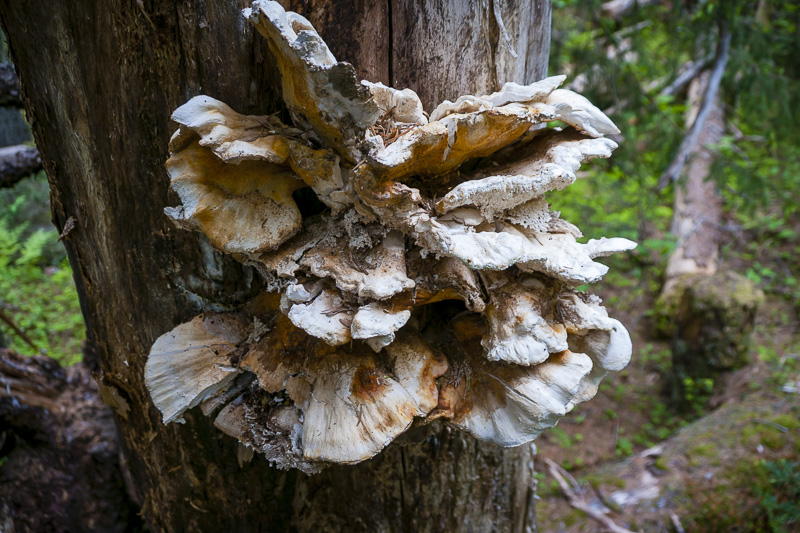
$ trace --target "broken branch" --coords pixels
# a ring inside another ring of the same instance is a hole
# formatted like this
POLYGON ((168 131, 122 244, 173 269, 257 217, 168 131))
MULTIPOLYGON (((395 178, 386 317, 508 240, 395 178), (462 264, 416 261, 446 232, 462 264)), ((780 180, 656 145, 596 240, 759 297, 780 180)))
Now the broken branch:
POLYGON ((545 458, 544 460, 550 474, 557 482, 564 496, 572 507, 583 512, 588 516, 602 525, 607 530, 613 533, 633 533, 633 532, 616 524, 613 520, 601 513, 593 509, 580 497, 576 493, 570 486, 565 478, 567 472, 549 458, 545 458))
POLYGON ((39 347, 35 344, 19 326, 17 326, 13 320, 0 309, 0 319, 8 325, 23 341, 34 349, 38 352, 40 351, 39 347))
POLYGON ((716 62, 704 95, 702 106, 689 132, 683 140, 674 159, 668 168, 662 175, 657 183, 660 191, 670 183, 678 180, 685 164, 696 145, 703 127, 713 107, 722 77, 724 73, 728 58, 731 36, 727 26, 723 24, 720 31, 721 35, 716 56, 716 62))

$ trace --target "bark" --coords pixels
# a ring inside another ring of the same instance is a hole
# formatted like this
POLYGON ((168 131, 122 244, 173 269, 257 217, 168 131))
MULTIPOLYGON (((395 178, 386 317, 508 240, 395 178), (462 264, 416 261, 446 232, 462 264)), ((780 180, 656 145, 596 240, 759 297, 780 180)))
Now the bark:
MULTIPOLYGON (((678 243, 667 265, 664 293, 669 292, 678 279, 688 274, 713 275, 717 269, 719 241, 719 227, 722 215, 721 201, 711 172, 715 156, 712 146, 719 143, 724 133, 724 114, 717 98, 711 104, 706 120, 698 134, 698 140, 689 158, 689 163, 684 179, 676 183, 672 232, 678 239, 678 243)), ((690 109, 687 115, 687 124, 692 124, 696 119, 711 74, 707 72, 692 81, 689 92, 690 109)))
MULTIPOLYGON (((236 441, 218 432, 200 412, 189 412, 186 425, 163 426, 143 384, 143 367, 151 344, 159 335, 204 310, 231 308, 263 290, 252 271, 213 251, 202 237, 173 227, 161 210, 177 203, 163 168, 172 127, 168 119, 171 111, 197 93, 218 98, 243 113, 264 114, 280 109, 277 72, 266 44, 240 17, 245 0, 50 2, 31 0, 0 3, 0 15, 22 83, 23 98, 51 185, 54 222, 60 231, 72 216, 76 225, 65 242, 75 276, 87 325, 88 349, 100 359, 100 393, 115 409, 134 495, 153 531, 524 531, 533 529, 532 447, 499 450, 442 427, 422 428, 369 461, 353 467, 335 467, 311 478, 295 471, 277 471, 257 457, 239 465, 236 441)), ((436 0, 420 8, 411 2, 395 0, 385 4, 317 0, 289 5, 311 19, 338 58, 353 61, 363 77, 414 88, 428 106, 441 98, 476 91, 493 91, 505 80, 528 82, 545 76, 549 40, 550 1, 478 3, 465 0, 436 0)))
POLYGON ((39 153, 36 147, 21 145, 0 148, 0 188, 11 187, 22 179, 41 170, 42 165, 39 153))

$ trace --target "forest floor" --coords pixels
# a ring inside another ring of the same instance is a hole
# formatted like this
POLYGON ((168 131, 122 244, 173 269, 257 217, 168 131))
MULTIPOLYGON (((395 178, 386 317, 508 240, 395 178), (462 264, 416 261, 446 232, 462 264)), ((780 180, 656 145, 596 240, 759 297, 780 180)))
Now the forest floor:
MULTIPOLYGON (((607 530, 600 523, 572 506, 548 469, 548 459, 564 468, 572 493, 594 511, 633 531, 799 531, 800 472, 796 464, 800 456, 800 324, 797 301, 770 294, 757 314, 749 365, 719 378, 706 390, 697 391, 688 412, 674 412, 664 391, 672 359, 668 339, 652 339, 651 301, 642 294, 620 298, 620 290, 606 286, 597 292, 609 302, 609 312, 630 328, 634 346, 633 357, 627 369, 606 379, 594 399, 582 405, 537 439, 537 474, 539 481, 537 512, 539 532, 590 532, 607 530)), ((748 269, 736 252, 722 267, 744 272, 748 269)))

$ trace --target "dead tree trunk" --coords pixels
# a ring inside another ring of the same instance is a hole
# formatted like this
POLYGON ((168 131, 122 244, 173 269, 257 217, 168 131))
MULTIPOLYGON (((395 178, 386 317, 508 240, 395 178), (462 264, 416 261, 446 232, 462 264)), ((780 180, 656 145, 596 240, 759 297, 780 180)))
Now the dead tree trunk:
MULTIPOLYGON (((721 200, 711 172, 715 156, 713 145, 719 143, 724 132, 724 114, 718 98, 714 98, 709 116, 699 134, 697 145, 691 154, 684 180, 676 182, 672 232, 678 239, 677 247, 671 256, 666 270, 664 292, 669 292, 677 281, 683 276, 696 274, 711 275, 717 271, 719 240, 719 227, 722 216, 721 200)), ((690 109, 687 115, 687 129, 691 126, 698 114, 711 72, 706 72, 692 82, 689 92, 690 109)))
MULTIPOLYGON (((150 345, 159 335, 213 305, 236 305, 263 289, 249 269, 213 251, 197 234, 174 229, 161 209, 177 203, 164 170, 172 110, 196 94, 206 94, 226 102, 242 113, 265 114, 277 110, 279 77, 266 43, 241 19, 246 0, 61 2, 25 1, 0 3, 0 15, 21 80, 23 98, 51 185, 54 222, 60 231, 71 218, 76 225, 65 239, 87 324, 88 349, 97 353, 102 370, 99 384, 105 401, 115 408, 132 489, 154 531, 527 531, 533 529, 532 448, 501 450, 442 428, 395 446, 357 466, 331 468, 316 476, 272 469, 263 459, 239 464, 236 441, 215 430, 207 417, 189 412, 185 425, 163 426, 145 388, 142 372, 150 345)), ((531 82, 546 75, 549 44, 550 0, 509 1, 439 0, 421 4, 407 0, 385 2, 311 0, 285 2, 311 19, 338 57, 354 62, 362 77, 416 89, 426 106, 461 94, 494 91, 503 81, 531 82)))
MULTIPOLYGON (((720 142, 724 133, 725 117, 719 96, 707 104, 711 107, 690 155, 684 178, 676 183, 672 231, 679 241, 666 266, 665 281, 658 306, 667 324, 664 332, 672 335, 672 375, 668 386, 673 403, 680 408, 691 408, 686 395, 697 379, 716 379, 724 372, 740 368, 749 362, 750 336, 754 326, 756 313, 763 300, 763 295, 750 280, 733 272, 718 271, 722 202, 712 172, 715 156, 714 145, 720 142)), ((689 91, 690 108, 687 114, 687 126, 691 125, 699 114, 712 73, 706 71, 691 83, 689 91)))

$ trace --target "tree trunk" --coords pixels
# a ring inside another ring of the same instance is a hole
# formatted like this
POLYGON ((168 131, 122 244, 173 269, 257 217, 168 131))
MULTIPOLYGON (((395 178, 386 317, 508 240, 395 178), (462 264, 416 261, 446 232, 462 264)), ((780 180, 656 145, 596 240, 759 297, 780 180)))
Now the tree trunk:
MULTIPOLYGON (((721 199, 717 190, 717 185, 711 174, 715 154, 712 146, 719 143, 724 132, 724 112, 716 98, 708 117, 699 135, 696 147, 691 153, 684 179, 676 183, 672 232, 678 239, 678 244, 669 259, 665 274, 664 293, 668 293, 683 276, 696 274, 713 275, 717 270, 719 239, 719 227, 722 216, 721 199)), ((690 108, 687 114, 687 129, 693 123, 700 107, 711 73, 705 72, 691 83, 689 92, 690 108)))
MULTIPOLYGON (((332 467, 315 476, 273 469, 263 459, 238 457, 236 441, 213 428, 211 420, 194 411, 186 414, 186 424, 164 426, 143 383, 143 366, 154 339, 203 310, 234 307, 263 289, 253 271, 214 251, 198 234, 174 229, 162 209, 178 203, 165 174, 171 111, 194 95, 205 94, 224 101, 241 113, 264 114, 280 109, 279 78, 266 42, 240 16, 245 0, 164 0, 95 2, 23 0, 0 3, 0 15, 21 80, 23 98, 50 182, 54 222, 60 231, 71 217, 76 224, 65 240, 87 324, 87 356, 99 359, 99 385, 104 398, 115 410, 131 489, 153 531, 525 531, 533 529, 533 448, 500 449, 439 426, 390 447, 370 461, 354 466, 332 467)), ((436 0, 420 5, 409 0, 370 1, 292 0, 286 6, 309 17, 339 59, 352 61, 363 78, 416 89, 428 109, 439 100, 470 92, 494 91, 503 81, 531 82, 546 75, 550 16, 550 0, 504 1, 436 0)))

